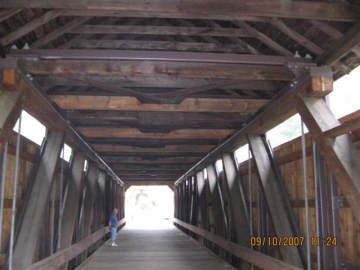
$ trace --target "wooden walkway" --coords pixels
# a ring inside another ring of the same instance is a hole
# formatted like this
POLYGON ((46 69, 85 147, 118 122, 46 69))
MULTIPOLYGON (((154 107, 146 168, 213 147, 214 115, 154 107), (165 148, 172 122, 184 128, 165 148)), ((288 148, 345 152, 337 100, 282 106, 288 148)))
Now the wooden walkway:
POLYGON ((225 269, 230 270, 234 268, 213 254, 205 248, 202 247, 179 230, 174 227, 173 228, 157 230, 124 229, 118 233, 117 241, 118 247, 111 247, 107 244, 100 248, 92 257, 87 265, 80 269, 97 270, 119 270, 146 270, 189 270, 193 269, 220 270, 225 269))

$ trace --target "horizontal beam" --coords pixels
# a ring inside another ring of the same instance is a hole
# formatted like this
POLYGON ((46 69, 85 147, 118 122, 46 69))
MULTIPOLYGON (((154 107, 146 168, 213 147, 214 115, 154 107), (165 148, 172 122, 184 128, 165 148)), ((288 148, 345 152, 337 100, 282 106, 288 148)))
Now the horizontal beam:
POLYGON ((151 164, 136 164, 138 163, 132 164, 131 163, 125 164, 113 164, 112 167, 115 171, 128 171, 126 172, 133 171, 144 171, 148 172, 153 171, 161 171, 159 172, 166 171, 181 171, 185 170, 189 168, 189 165, 175 164, 168 164, 154 163, 154 162, 151 164))
POLYGON ((183 42, 171 41, 137 40, 127 40, 99 39, 74 39, 69 42, 68 48, 95 49, 113 49, 146 50, 157 50, 180 51, 194 51, 211 52, 246 53, 247 51, 243 48, 234 44, 229 45, 225 45, 216 43, 196 42, 183 42))
POLYGON ((161 181, 170 182, 174 183, 177 177, 176 176, 172 177, 160 176, 153 176, 155 177, 149 176, 140 177, 134 176, 130 176, 124 180, 126 180, 126 182, 135 181, 161 181))
POLYGON ((105 153, 108 152, 135 152, 133 153, 142 152, 147 152, 151 153, 156 152, 170 153, 183 152, 208 152, 212 147, 213 149, 214 145, 169 145, 162 147, 156 147, 152 148, 144 147, 137 147, 124 145, 114 144, 96 144, 98 145, 93 145, 93 147, 96 151, 105 153))
POLYGON ((99 137, 122 138, 150 138, 157 139, 155 138, 170 139, 192 139, 213 138, 217 138, 221 139, 226 137, 231 134, 235 130, 227 129, 222 130, 202 129, 185 129, 172 131, 168 133, 151 133, 153 132, 145 133, 142 132, 137 129, 127 128, 117 128, 105 127, 101 128, 87 127, 83 127, 78 129, 85 137, 99 137))
POLYGON ((260 99, 230 99, 192 98, 185 98, 180 104, 149 104, 141 103, 137 98, 133 97, 105 96, 90 96, 68 95, 51 95, 49 98, 61 108, 67 110, 111 110, 130 111, 128 110, 139 111, 188 112, 227 112, 252 113, 257 111, 268 102, 268 100, 260 99))
POLYGON ((121 156, 128 157, 141 157, 146 158, 146 157, 150 158, 165 157, 201 157, 208 152, 179 152, 181 151, 173 152, 167 152, 155 151, 153 152, 99 152, 99 154, 103 157, 110 157, 114 156, 121 157, 121 156))
POLYGON ((121 170, 115 169, 116 172, 121 175, 158 175, 156 176, 165 175, 178 175, 183 173, 185 171, 183 170, 143 170, 121 170))
POLYGON ((81 25, 68 31, 69 33, 78 34, 113 34, 120 35, 124 34, 139 35, 169 35, 182 36, 180 35, 189 36, 202 36, 225 37, 249 37, 248 33, 242 29, 238 28, 209 27, 203 27, 171 26, 166 26, 144 25, 81 25))
POLYGON ((301 268, 282 261, 273 257, 264 254, 258 251, 239 245, 227 240, 220 236, 218 236, 213 233, 190 224, 184 222, 174 217, 173 222, 178 225, 214 243, 220 247, 241 259, 247 262, 264 269, 275 270, 283 269, 286 270, 292 269, 293 270, 299 270, 303 268, 301 268))
MULTIPOLYGON (((50 89, 56 86, 66 86, 70 87, 89 86, 85 82, 88 78, 99 82, 110 83, 114 85, 120 85, 123 87, 134 87, 143 88, 147 87, 160 88, 182 88, 197 87, 213 83, 223 84, 222 89, 233 89, 254 90, 273 91, 278 90, 277 84, 273 81, 245 80, 239 80, 217 79, 209 78, 211 79, 193 78, 171 77, 143 77, 135 75, 131 77, 115 75, 117 76, 101 76, 93 74, 91 75, 78 75, 77 77, 81 79, 81 81, 76 81, 58 76, 38 75, 34 78, 38 82, 42 89, 50 89)), ((4 61, 2 60, 0 64, 4 61)))
POLYGON ((150 180, 148 181, 128 181, 127 180, 126 185, 131 186, 139 186, 158 185, 156 186, 163 185, 172 185, 175 183, 172 181, 156 181, 150 180))
POLYGON ((169 61, 215 63, 239 64, 262 65, 286 65, 289 63, 311 63, 310 59, 301 58, 297 58, 290 56, 255 55, 243 54, 228 54, 206 53, 185 52, 155 51, 125 50, 94 50, 58 49, 32 49, 28 50, 11 50, 8 56, 20 58, 29 57, 47 59, 97 60, 147 61, 169 61))
POLYGON ((249 1, 245 0, 225 2, 220 1, 216 2, 209 0, 178 0, 169 2, 165 0, 150 2, 144 0, 134 1, 88 0, 79 2, 70 0, 57 1, 35 0, 30 1, 24 0, 3 0, 0 7, 7 8, 35 8, 50 9, 54 8, 71 10, 66 15, 83 15, 90 16, 87 11, 112 11, 118 13, 124 12, 123 17, 132 15, 141 17, 146 16, 156 17, 175 18, 209 19, 238 20, 245 16, 266 17, 273 17, 305 19, 333 20, 342 21, 353 21, 359 19, 358 9, 350 4, 342 3, 311 2, 305 1, 290 1, 285 4, 283 2, 268 0, 255 0, 249 1))
POLYGON ((351 119, 331 129, 324 132, 324 135, 327 137, 336 137, 354 131, 360 130, 360 111, 359 109, 357 113, 359 117, 351 119))
POLYGON ((67 118, 73 125, 78 127, 87 126, 111 126, 115 127, 119 126, 137 128, 143 131, 148 131, 157 130, 161 131, 165 130, 169 131, 174 129, 193 128, 210 128, 219 129, 228 128, 232 129, 241 127, 246 120, 248 120, 252 113, 239 113, 189 112, 152 112, 148 111, 144 112, 140 111, 126 111, 88 110, 70 110, 65 113, 67 118))
POLYGON ((135 157, 108 157, 104 159, 112 165, 112 166, 116 166, 120 164, 125 164, 129 163, 133 164, 135 163, 140 165, 143 164, 174 164, 183 164, 190 165, 200 160, 200 158, 198 157, 165 157, 167 158, 161 157, 154 158, 148 157, 149 158, 135 157))
POLYGON ((168 179, 170 178, 176 180, 181 174, 182 173, 176 174, 154 174, 156 173, 148 174, 128 174, 120 173, 119 171, 119 174, 122 178, 127 179, 138 179, 142 178, 147 179, 168 179))
MULTIPOLYGON (((89 247, 104 237, 108 233, 108 229, 109 228, 105 227, 98 230, 77 243, 72 245, 68 248, 62 250, 36 263, 31 265, 30 267, 26 268, 26 270, 56 270, 60 268, 63 264, 67 263, 72 259, 79 255, 83 252, 89 247)), ((119 221, 118 226, 120 227, 125 224, 125 220, 123 219, 119 221)))
POLYGON ((86 139, 89 143, 96 144, 114 144, 112 143, 132 146, 141 147, 162 147, 168 145, 216 145, 222 140, 220 139, 213 138, 209 139, 166 139, 158 138, 154 139, 148 138, 108 138, 104 137, 100 138, 90 137, 86 139))

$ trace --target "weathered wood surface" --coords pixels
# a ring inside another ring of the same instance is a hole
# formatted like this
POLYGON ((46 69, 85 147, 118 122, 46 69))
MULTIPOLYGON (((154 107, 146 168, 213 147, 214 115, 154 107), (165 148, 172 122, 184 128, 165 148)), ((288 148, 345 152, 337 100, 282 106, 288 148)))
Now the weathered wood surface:
POLYGON ((294 2, 290 1, 285 3, 276 1, 268 0, 264 1, 260 0, 247 1, 245 0, 228 3, 198 0, 194 1, 191 0, 181 1, 180 0, 169 2, 165 0, 152 2, 142 1, 126 1, 116 2, 109 0, 104 1, 90 0, 79 2, 75 2, 71 0, 58 1, 54 0, 49 1, 43 0, 30 1, 22 0, 3 0, 0 7, 13 8, 42 8, 75 9, 73 13, 69 12, 65 15, 88 15, 86 10, 100 12, 108 11, 125 12, 123 15, 135 14, 139 16, 167 17, 174 18, 191 18, 214 19, 233 20, 240 19, 245 16, 276 17, 291 18, 314 19, 330 20, 351 21, 359 19, 359 14, 356 13, 356 9, 351 5, 343 3, 335 3, 299 1, 294 2))
POLYGON ((56 103, 61 108, 69 110, 73 109, 82 110, 126 110, 144 111, 189 112, 205 112, 209 111, 216 112, 255 112, 268 102, 267 100, 243 99, 221 99, 199 98, 187 98, 179 104, 146 104, 139 102, 138 98, 130 97, 102 96, 85 96, 63 95, 54 95, 49 98, 56 103))
POLYGON ((175 223, 197 234, 218 245, 222 248, 228 251, 238 257, 264 269, 275 270, 281 269, 288 270, 292 269, 297 270, 304 269, 294 265, 286 263, 270 256, 269 256, 234 243, 227 240, 210 232, 190 224, 188 224, 178 219, 174 219, 174 223, 175 223))
POLYGON ((156 270, 165 270, 169 269, 178 270, 202 269, 210 270, 233 269, 232 267, 199 245, 184 234, 174 228, 170 228, 165 230, 135 230, 126 228, 119 233, 116 241, 119 246, 115 247, 103 246, 99 251, 95 253, 92 259, 84 269, 93 270, 103 269, 106 270, 124 269, 139 270, 143 269, 156 270))
MULTIPOLYGON (((128 55, 119 54, 122 51, 108 52, 105 55, 104 50, 54 50, 66 55, 78 52, 79 57, 83 54, 82 60, 43 60, 32 62, 22 60, 18 63, 27 71, 35 75, 58 75, 65 74, 70 72, 74 74, 130 76, 136 75, 145 77, 154 76, 170 76, 184 78, 201 78, 247 80, 270 80, 289 81, 294 79, 294 75, 285 65, 287 61, 292 61, 296 62, 296 59, 290 58, 257 56, 247 55, 247 57, 239 55, 207 53, 201 53, 177 52, 173 55, 169 52, 150 52, 142 51, 144 56, 142 57, 139 51, 128 51, 128 55), (85 60, 93 58, 95 54, 98 58, 96 64, 91 60, 85 60), (116 61, 119 57, 133 61, 116 61), (105 59, 101 61, 101 56, 105 59)), ((47 50, 29 50, 29 57, 31 52, 34 52, 34 56, 37 56, 36 51, 45 52, 47 50)), ((20 56, 25 53, 13 51, 12 55, 20 56)))
POLYGON ((53 182, 56 165, 58 160, 63 143, 64 133, 51 132, 48 138, 45 149, 37 170, 34 183, 31 191, 29 200, 27 204, 23 220, 21 224, 17 241, 14 252, 14 262, 13 269, 20 270, 32 264, 36 251, 37 246, 39 239, 39 235, 41 228, 41 224, 43 220, 43 215, 53 182))

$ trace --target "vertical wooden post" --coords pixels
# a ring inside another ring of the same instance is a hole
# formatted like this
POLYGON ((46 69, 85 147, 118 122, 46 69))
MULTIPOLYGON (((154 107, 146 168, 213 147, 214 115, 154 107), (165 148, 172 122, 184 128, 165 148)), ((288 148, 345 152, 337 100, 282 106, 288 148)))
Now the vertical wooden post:
MULTIPOLYGON (((85 157, 79 152, 75 152, 72 162, 71 170, 71 174, 70 178, 68 182, 68 190, 67 197, 65 202, 64 211, 62 222, 62 233, 60 243, 60 248, 64 249, 71 246, 74 233, 79 210, 79 203, 82 184, 83 172, 85 157)), ((67 265, 63 265, 62 269, 67 269, 67 265)))
POLYGON ((4 143, 8 137, 19 116, 21 112, 22 104, 22 91, 9 91, 5 89, 1 84, 0 87, 0 145, 0 153, 2 150, 4 143))
POLYGON ((64 134, 57 132, 50 132, 47 139, 45 148, 38 167, 28 203, 25 210, 17 241, 14 252, 14 261, 13 270, 19 270, 24 269, 32 264, 36 252, 43 215, 47 204, 47 200, 49 195, 54 178, 54 174, 57 162, 59 157, 63 142, 64 134))
MULTIPOLYGON (((273 221, 275 232, 278 237, 287 237, 296 236, 292 228, 290 219, 283 203, 281 196, 278 195, 282 193, 277 183, 276 175, 272 167, 270 158, 265 146, 260 136, 258 135, 248 135, 249 144, 260 180, 267 204, 273 221)), ((299 249, 296 247, 288 247, 279 250, 285 262, 302 267, 303 265, 299 249)))

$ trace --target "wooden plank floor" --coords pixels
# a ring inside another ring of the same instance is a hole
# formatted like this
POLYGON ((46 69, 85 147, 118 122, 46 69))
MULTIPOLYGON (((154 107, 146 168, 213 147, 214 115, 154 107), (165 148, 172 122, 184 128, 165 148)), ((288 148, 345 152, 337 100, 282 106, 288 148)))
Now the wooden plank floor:
POLYGON ((171 228, 158 230, 124 229, 120 231, 116 241, 119 247, 111 247, 107 244, 100 248, 93 256, 87 265, 82 269, 95 270, 113 270, 117 269, 130 270, 152 270, 187 270, 196 269, 217 270, 226 269, 228 270, 235 269, 206 249, 202 247, 183 233, 174 227, 169 227, 171 228))

